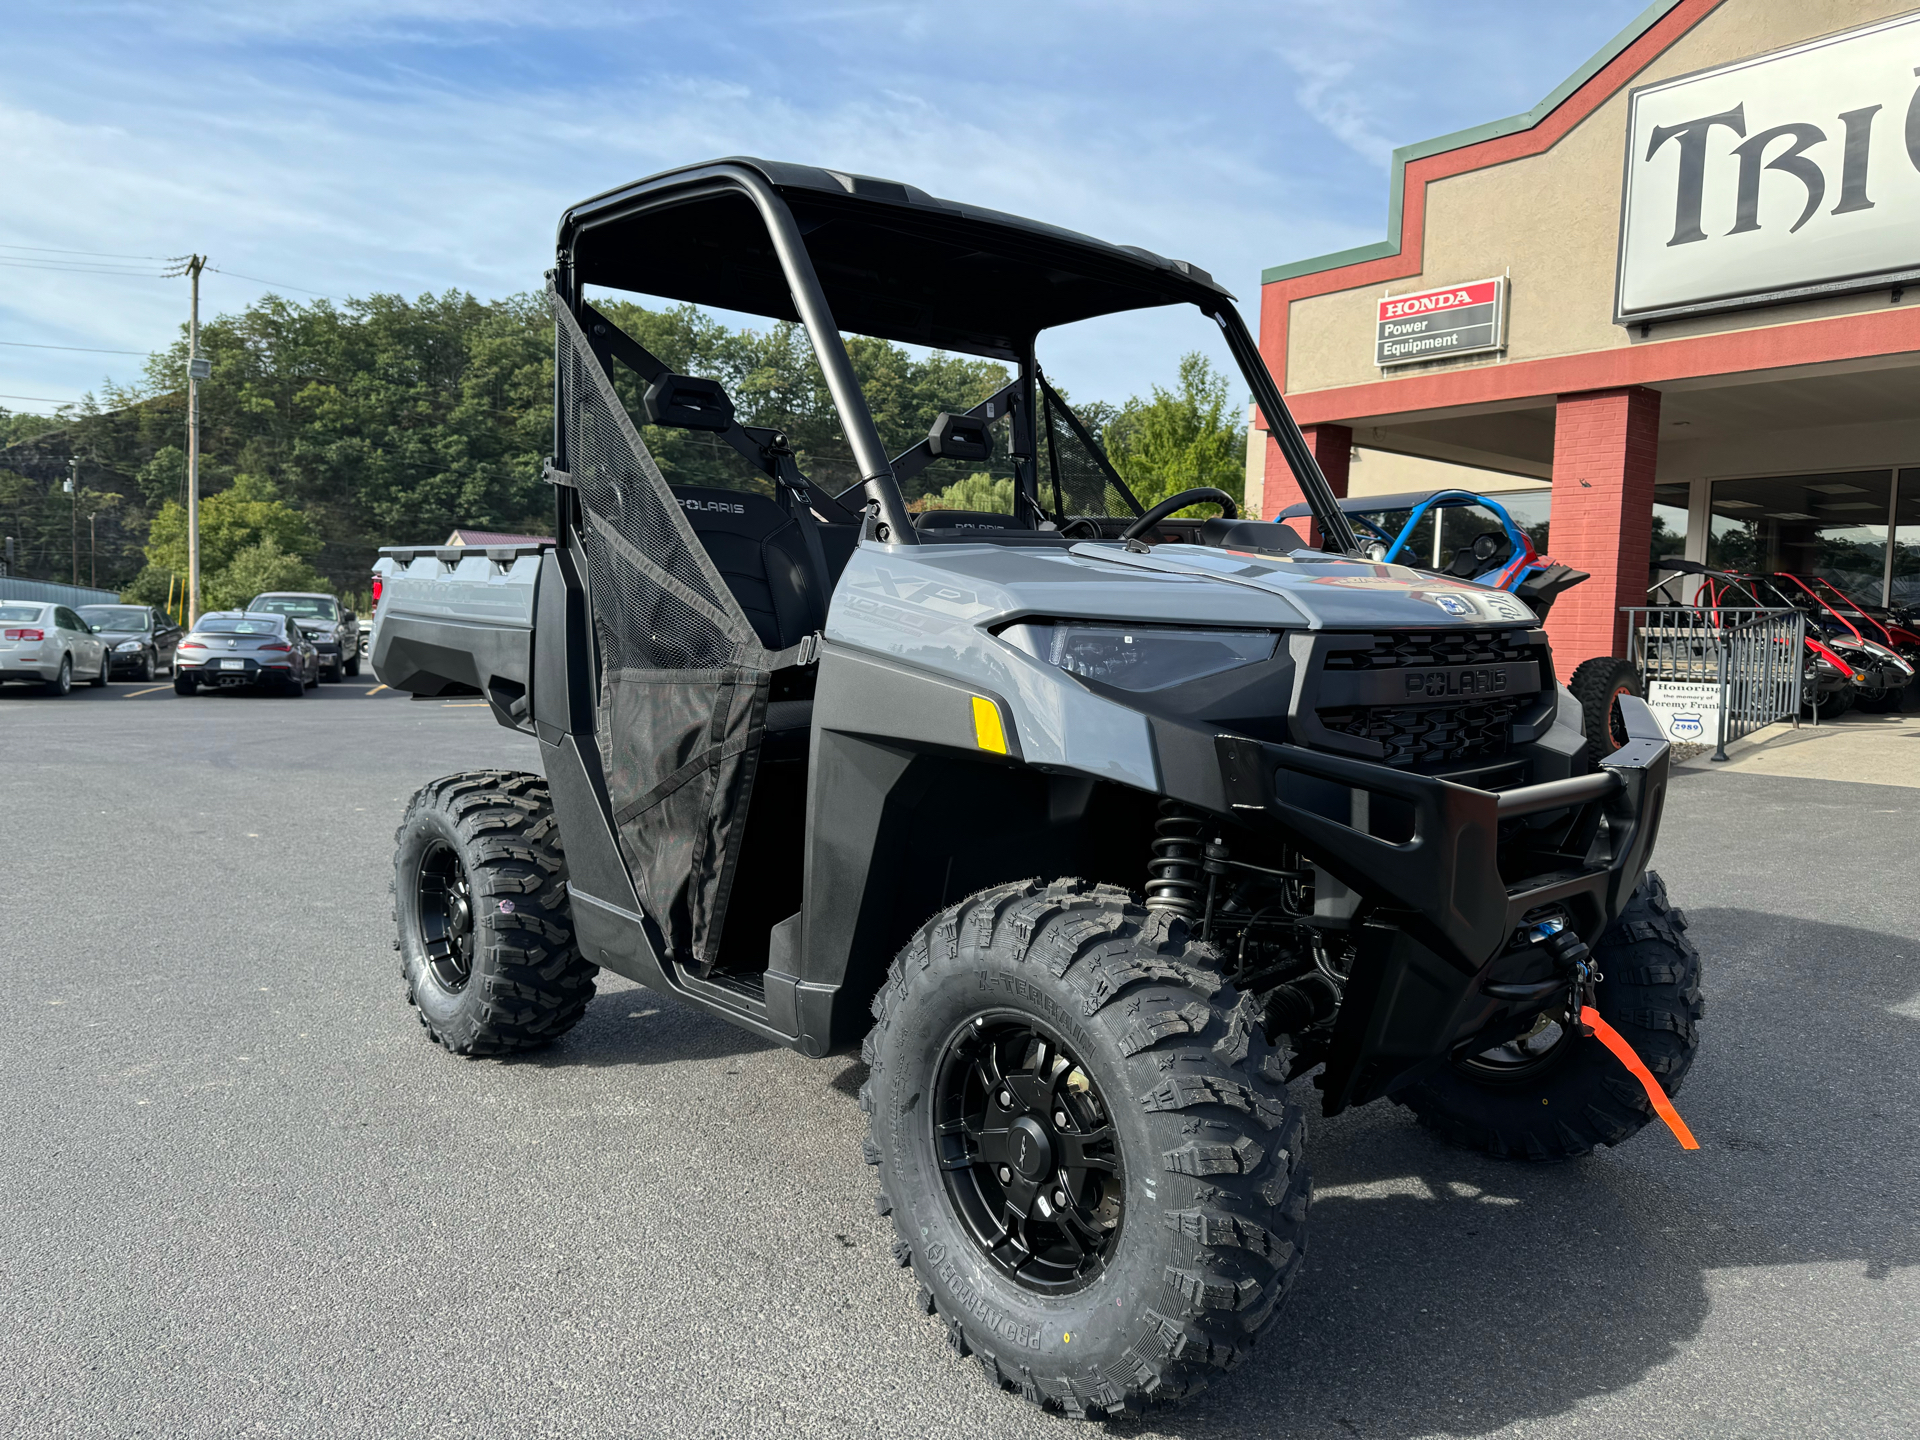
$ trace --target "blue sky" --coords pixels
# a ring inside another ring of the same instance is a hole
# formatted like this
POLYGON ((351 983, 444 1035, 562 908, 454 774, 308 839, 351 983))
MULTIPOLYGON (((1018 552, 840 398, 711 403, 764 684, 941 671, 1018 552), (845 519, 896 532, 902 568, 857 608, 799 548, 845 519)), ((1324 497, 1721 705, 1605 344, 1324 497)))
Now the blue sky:
MULTIPOLYGON (((138 379, 139 356, 28 348, 21 343, 144 352, 171 339, 186 315, 186 282, 151 278, 151 256, 209 253, 202 314, 241 307, 271 287, 297 298, 466 289, 484 297, 535 287, 550 260, 554 220, 567 203, 637 176, 713 155, 756 154, 872 173, 1193 260, 1230 285, 1253 320, 1261 268, 1383 237, 1388 161, 1393 147, 1528 109, 1641 11, 1641 0, 1544 5, 1538 0, 1307 0, 1213 4, 577 3, 546 8, 504 0, 67 0, 5 6, 0 31, 8 84, 0 95, 0 152, 8 166, 0 236, 0 407, 45 411, 111 379, 138 379)), ((1076 392, 1117 398, 1171 378, 1178 349, 1207 340, 1205 329, 1159 322, 1071 351, 1064 378, 1076 392)))

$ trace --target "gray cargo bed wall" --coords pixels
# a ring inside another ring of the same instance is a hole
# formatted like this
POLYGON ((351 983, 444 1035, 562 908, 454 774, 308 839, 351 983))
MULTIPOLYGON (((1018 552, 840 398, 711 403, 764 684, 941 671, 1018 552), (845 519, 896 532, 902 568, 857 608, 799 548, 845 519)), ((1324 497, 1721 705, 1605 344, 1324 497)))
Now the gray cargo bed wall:
POLYGON ((488 548, 390 549, 383 551, 395 568, 388 574, 370 659, 383 684, 418 695, 480 694, 487 697, 502 724, 530 730, 528 691, 531 674, 534 605, 541 546, 488 548))

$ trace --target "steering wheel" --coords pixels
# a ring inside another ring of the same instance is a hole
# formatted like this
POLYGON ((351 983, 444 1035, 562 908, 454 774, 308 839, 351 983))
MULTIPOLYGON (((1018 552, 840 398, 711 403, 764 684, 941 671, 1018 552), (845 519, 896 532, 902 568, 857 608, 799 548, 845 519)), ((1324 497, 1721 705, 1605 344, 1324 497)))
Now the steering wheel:
POLYGON ((1204 502, 1212 502, 1220 505, 1226 519, 1239 519, 1237 503, 1231 495, 1218 488, 1209 486, 1184 490, 1164 499, 1151 507, 1123 531, 1122 540, 1134 540, 1175 512, 1188 506, 1204 502))

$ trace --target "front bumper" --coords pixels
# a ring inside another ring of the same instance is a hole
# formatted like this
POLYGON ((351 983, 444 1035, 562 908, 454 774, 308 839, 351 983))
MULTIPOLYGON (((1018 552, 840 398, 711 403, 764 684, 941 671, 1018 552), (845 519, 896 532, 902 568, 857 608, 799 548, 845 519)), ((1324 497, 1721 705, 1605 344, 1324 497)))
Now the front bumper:
POLYGON ((1219 735, 1215 743, 1228 810, 1241 823, 1267 829, 1311 857, 1366 903, 1353 933, 1356 954, 1321 1085, 1328 1114, 1384 1094, 1422 1069, 1539 1010, 1566 992, 1564 984, 1541 968, 1541 950, 1511 944, 1525 917, 1542 906, 1560 906, 1590 947, 1619 915, 1641 879, 1657 836, 1665 796, 1669 749, 1656 720, 1640 700, 1624 696, 1621 709, 1631 738, 1593 774, 1496 792, 1286 744, 1219 735), (1357 805, 1344 823, 1324 801, 1330 788, 1375 802, 1357 805), (1386 835, 1371 833, 1367 814, 1401 815, 1386 835))

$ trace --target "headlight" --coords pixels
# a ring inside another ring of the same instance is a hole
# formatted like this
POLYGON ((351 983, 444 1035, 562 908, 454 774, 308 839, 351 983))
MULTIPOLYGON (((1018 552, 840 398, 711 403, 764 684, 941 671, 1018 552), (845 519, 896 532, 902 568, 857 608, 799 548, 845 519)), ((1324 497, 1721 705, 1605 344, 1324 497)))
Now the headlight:
POLYGON ((135 652, 141 649, 143 643, 136 640, 124 642, 115 647, 116 652, 121 653, 135 652))
POLYGON ((1001 631, 1001 637, 1037 658, 1095 682, 1133 692, 1157 691, 1270 659, 1279 639, 1274 632, 1255 630, 1197 629, 1117 623, 1060 621, 1021 623, 1001 631))

